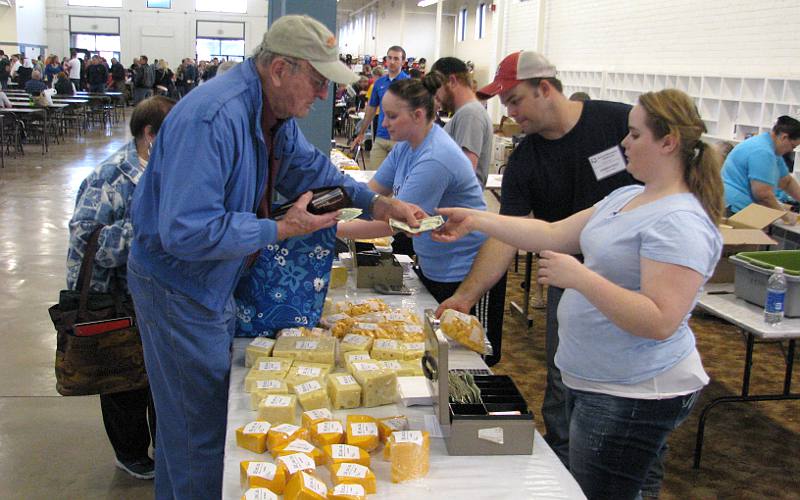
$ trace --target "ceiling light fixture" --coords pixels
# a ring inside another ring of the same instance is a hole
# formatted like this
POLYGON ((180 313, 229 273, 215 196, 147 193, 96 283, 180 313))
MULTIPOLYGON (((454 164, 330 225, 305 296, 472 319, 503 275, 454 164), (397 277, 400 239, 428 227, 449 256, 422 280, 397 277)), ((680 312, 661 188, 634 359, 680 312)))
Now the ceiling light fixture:
POLYGON ((437 0, 420 0, 417 5, 419 7, 427 7, 435 4, 439 1, 437 0))

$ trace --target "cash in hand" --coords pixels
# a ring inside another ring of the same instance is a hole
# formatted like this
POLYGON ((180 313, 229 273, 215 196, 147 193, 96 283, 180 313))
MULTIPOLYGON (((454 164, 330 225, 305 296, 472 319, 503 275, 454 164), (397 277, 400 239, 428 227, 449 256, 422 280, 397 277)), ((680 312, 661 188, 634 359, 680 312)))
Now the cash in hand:
POLYGON ((411 234, 418 234, 420 233, 434 230, 444 225, 444 218, 440 215, 436 215, 419 220, 419 227, 415 228, 410 227, 404 222, 389 218, 389 225, 393 228, 411 234))
POLYGON ((341 213, 337 216, 337 220, 341 222, 345 222, 350 221, 357 218, 361 216, 363 212, 363 210, 359 208, 344 208, 339 211, 341 213))

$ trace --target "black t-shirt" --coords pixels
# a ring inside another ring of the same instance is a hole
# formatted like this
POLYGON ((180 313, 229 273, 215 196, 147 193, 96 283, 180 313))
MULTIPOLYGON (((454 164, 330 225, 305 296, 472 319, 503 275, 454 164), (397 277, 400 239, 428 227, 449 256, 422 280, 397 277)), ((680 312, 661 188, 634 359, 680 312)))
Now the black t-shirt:
POLYGON ((593 205, 615 189, 636 182, 626 170, 597 181, 588 158, 621 143, 628 131, 628 117, 631 107, 626 104, 595 100, 584 102, 582 113, 576 125, 564 137, 554 140, 547 140, 537 134, 527 135, 511 154, 503 177, 500 214, 525 217, 532 212, 536 218, 551 222, 563 219, 593 205))

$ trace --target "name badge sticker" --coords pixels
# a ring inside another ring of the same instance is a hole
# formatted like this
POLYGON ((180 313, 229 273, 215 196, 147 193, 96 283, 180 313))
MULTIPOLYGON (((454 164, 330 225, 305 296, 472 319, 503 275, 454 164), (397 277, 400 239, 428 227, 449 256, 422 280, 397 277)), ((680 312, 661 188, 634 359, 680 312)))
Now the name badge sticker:
POLYGON ((613 146, 613 147, 591 156, 588 158, 597 180, 601 180, 623 171, 627 168, 624 156, 619 146, 613 146))

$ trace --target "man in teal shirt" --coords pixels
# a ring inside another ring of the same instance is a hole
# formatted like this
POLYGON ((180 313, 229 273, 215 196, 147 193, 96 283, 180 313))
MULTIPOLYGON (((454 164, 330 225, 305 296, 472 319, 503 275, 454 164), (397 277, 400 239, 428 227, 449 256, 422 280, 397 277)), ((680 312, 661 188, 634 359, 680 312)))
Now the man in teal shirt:
MULTIPOLYGON (((726 204, 732 213, 736 213, 752 203, 756 203, 772 208, 784 210, 783 206, 778 200, 775 194, 776 189, 780 189, 796 200, 800 200, 800 185, 789 172, 786 164, 782 156, 794 150, 800 143, 800 121, 788 116, 780 116, 771 131, 748 139, 736 146, 727 157, 722 169, 722 176, 724 183, 726 204)), ((793 224, 797 223, 797 215, 789 212, 783 219, 788 223, 793 224)))

